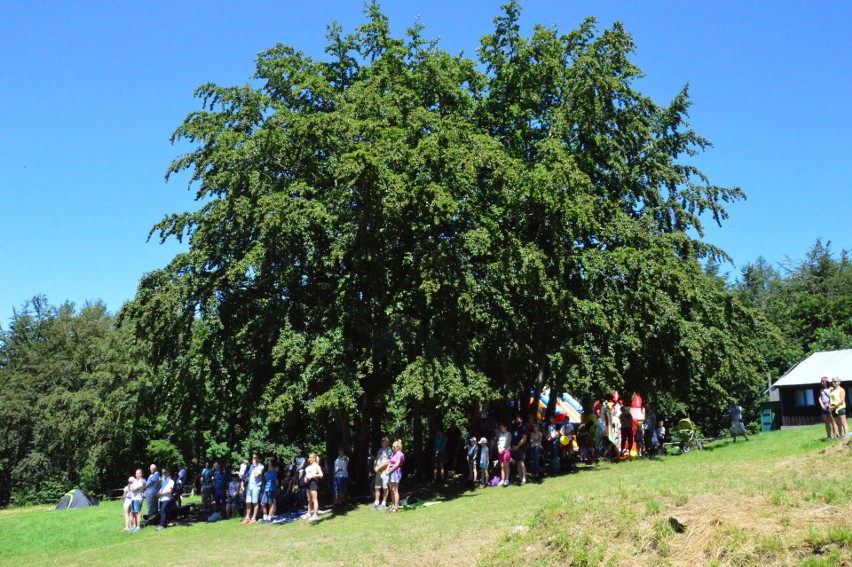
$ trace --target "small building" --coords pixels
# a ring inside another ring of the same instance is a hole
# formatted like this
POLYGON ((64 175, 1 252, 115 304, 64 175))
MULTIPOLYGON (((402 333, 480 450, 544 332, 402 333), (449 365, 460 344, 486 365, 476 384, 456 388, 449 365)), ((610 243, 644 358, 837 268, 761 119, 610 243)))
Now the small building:
POLYGON ((781 404, 781 426, 811 425, 822 422, 819 405, 820 379, 824 376, 829 378, 840 377, 842 386, 847 391, 847 400, 849 400, 849 391, 852 384, 852 349, 821 352, 813 354, 793 367, 769 388, 773 391, 777 389, 781 404))

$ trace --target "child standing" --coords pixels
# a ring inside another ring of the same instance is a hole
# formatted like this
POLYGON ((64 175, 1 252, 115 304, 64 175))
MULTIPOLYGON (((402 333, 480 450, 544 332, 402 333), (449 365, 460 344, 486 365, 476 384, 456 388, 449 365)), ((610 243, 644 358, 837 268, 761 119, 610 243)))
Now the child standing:
POLYGON ((469 437, 469 445, 467 448, 467 459, 469 470, 469 479, 472 483, 472 486, 475 487, 477 482, 477 478, 478 464, 477 460, 478 458, 479 448, 475 437, 469 437))
POLYGON ((124 531, 131 531, 132 525, 132 509, 133 491, 132 486, 135 480, 135 477, 129 477, 127 485, 123 488, 123 507, 125 524, 124 531))
POLYGON ((241 490, 240 474, 234 473, 231 477, 231 481, 228 486, 226 512, 226 518, 233 518, 238 508, 238 501, 241 490))
POLYGON ((490 462, 488 442, 486 438, 482 437, 479 441, 479 462, 480 482, 483 487, 488 486, 488 469, 490 462))
POLYGON ((267 523, 271 522, 276 511, 276 500, 279 487, 278 470, 278 461, 274 457, 270 462, 270 466, 266 476, 266 481, 264 493, 262 497, 262 502, 264 509, 263 517, 260 523, 267 523))

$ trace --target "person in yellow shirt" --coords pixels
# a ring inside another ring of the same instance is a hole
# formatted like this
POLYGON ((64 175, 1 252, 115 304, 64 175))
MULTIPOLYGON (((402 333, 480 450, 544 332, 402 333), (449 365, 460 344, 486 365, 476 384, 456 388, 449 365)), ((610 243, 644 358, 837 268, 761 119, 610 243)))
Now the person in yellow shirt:
POLYGON ((842 385, 839 377, 832 378, 832 389, 829 395, 829 403, 840 438, 845 438, 848 433, 848 428, 846 418, 846 393, 842 385))

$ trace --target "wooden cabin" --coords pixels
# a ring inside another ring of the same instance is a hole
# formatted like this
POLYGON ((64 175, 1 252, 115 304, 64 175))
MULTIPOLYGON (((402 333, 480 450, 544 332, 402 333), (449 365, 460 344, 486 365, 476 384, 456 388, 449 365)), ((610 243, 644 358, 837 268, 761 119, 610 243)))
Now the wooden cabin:
POLYGON ((778 392, 781 404, 781 427, 822 423, 819 405, 820 380, 824 376, 829 378, 840 377, 847 394, 847 401, 852 384, 852 348, 847 350, 829 351, 815 353, 793 367, 771 386, 770 390, 778 392))

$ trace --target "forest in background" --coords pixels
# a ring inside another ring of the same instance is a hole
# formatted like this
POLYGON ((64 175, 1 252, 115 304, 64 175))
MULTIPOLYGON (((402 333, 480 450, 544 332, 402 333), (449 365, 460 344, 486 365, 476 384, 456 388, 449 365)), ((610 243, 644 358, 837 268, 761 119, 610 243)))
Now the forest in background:
POLYGON ((173 135, 196 148, 175 160, 168 172, 189 172, 200 208, 165 217, 151 233, 190 244, 168 266, 142 276, 136 297, 113 316, 102 303, 55 306, 39 295, 20 308, 0 331, 0 503, 51 501, 75 485, 96 493, 119 486, 129 472, 149 462, 197 464, 206 459, 240 460, 251 452, 287 457, 312 449, 328 455, 345 445, 360 464, 383 433, 405 438, 418 471, 436 428, 456 425, 465 430, 471 417, 484 409, 502 419, 529 412, 527 401, 548 386, 588 402, 613 392, 637 392, 661 415, 691 414, 707 431, 722 430, 732 396, 754 413, 769 374, 777 376, 812 351, 852 347, 852 278, 848 252, 818 241, 804 259, 773 267, 761 259, 745 267, 733 283, 720 274, 728 257, 702 238, 702 218, 725 221, 724 203, 744 198, 741 189, 714 186, 688 160, 710 143, 689 128, 687 87, 663 107, 633 88, 642 71, 631 62, 632 38, 618 25, 601 32, 592 18, 566 34, 538 25, 530 38, 519 33, 520 7, 512 1, 495 20, 494 33, 482 37, 476 60, 446 53, 416 25, 396 38, 377 4, 367 6, 365 22, 349 34, 331 24, 325 61, 280 44, 258 55, 253 86, 200 86, 201 109, 191 113, 173 135))

